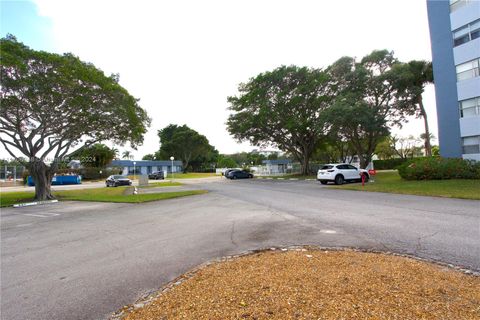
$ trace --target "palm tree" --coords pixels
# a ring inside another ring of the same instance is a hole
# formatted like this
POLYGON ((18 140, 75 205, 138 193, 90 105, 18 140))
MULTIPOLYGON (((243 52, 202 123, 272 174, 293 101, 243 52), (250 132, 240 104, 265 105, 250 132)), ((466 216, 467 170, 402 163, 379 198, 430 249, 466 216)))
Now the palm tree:
POLYGON ((114 147, 111 149, 114 154, 114 159, 118 159, 119 154, 119 150, 116 148, 114 147))
POLYGON ((131 159, 132 157, 132 153, 129 151, 127 150, 122 153, 122 158, 125 159, 131 159))

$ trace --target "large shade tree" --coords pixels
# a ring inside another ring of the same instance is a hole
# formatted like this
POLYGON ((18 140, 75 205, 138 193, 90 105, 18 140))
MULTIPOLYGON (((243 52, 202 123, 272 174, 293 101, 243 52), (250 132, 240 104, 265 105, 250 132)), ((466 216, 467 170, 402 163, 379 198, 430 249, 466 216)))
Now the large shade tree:
POLYGON ((206 163, 215 163, 218 153, 213 146, 210 145, 208 139, 203 135, 185 125, 181 126, 171 124, 157 132, 160 139, 160 149, 155 155, 157 159, 168 159, 172 156, 176 159, 182 161, 184 170, 185 172, 190 168, 197 169, 204 167, 206 163))
POLYGON ((140 107, 137 100, 118 84, 118 75, 107 76, 92 64, 83 62, 72 54, 62 55, 33 50, 18 41, 12 36, 0 39, 1 69, 0 141, 9 154, 20 161, 20 156, 26 157, 28 162, 23 161, 35 181, 35 199, 42 200, 53 198, 50 188, 52 178, 61 163, 72 151, 102 141, 109 140, 123 146, 128 140, 133 148, 142 143, 144 134, 150 122, 145 110, 140 107))
POLYGON ((338 94, 327 114, 331 129, 331 133, 338 134, 350 142, 359 158, 361 167, 366 168, 371 161, 377 145, 389 134, 389 128, 396 125, 400 126, 410 112, 404 103, 400 103, 402 98, 399 94, 398 78, 393 67, 400 64, 391 51, 383 50, 376 50, 364 57, 358 62, 353 57, 343 57, 333 64, 327 70, 331 77, 332 90, 338 94))
POLYGON ((292 66, 283 66, 271 71, 260 74, 243 84, 238 85, 239 95, 228 97, 232 114, 228 117, 227 126, 230 133, 239 141, 248 141, 254 145, 264 147, 272 146, 292 154, 301 164, 303 174, 308 174, 310 158, 324 136, 325 126, 322 116, 323 111, 329 106, 331 99, 328 82, 328 76, 323 70, 292 66))

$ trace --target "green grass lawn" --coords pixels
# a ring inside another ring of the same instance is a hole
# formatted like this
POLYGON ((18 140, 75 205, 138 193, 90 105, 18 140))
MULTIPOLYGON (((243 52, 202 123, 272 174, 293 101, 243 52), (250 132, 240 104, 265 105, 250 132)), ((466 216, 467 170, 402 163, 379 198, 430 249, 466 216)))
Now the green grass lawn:
POLYGON ((165 181, 167 182, 159 182, 149 183, 149 185, 147 186, 143 186, 139 188, 151 188, 164 187, 181 186, 184 184, 177 182, 165 181))
MULTIPOLYGON (((205 178, 219 176, 221 176, 214 173, 197 173, 193 172, 191 173, 174 173, 173 179, 175 180, 178 179, 188 179, 205 178)), ((172 179, 172 175, 170 174, 168 174, 166 178, 167 179, 172 179)))
POLYGON ((347 184, 339 186, 328 186, 335 188, 342 189, 366 191, 406 194, 455 198, 480 200, 480 180, 459 179, 445 180, 441 180, 411 181, 402 179, 395 170, 394 172, 377 172, 377 175, 372 177, 374 181, 367 183, 364 187, 359 183, 347 184))
MULTIPOLYGON (((100 202, 143 203, 144 202, 169 199, 174 198, 202 194, 208 192, 204 190, 195 190, 172 192, 159 193, 137 194, 138 195, 131 194, 127 195, 125 194, 127 187, 118 187, 116 188, 99 188, 85 189, 54 191, 53 195, 59 200, 89 201, 100 202)), ((0 194, 0 207, 12 206, 13 204, 32 201, 34 194, 33 192, 26 192, 9 192, 0 194)))

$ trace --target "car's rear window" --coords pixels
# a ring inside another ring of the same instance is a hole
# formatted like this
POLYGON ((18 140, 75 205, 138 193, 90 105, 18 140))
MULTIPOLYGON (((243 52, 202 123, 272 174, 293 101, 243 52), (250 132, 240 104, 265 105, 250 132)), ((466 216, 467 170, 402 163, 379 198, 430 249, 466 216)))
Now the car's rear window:
POLYGON ((321 167, 321 170, 326 170, 331 169, 334 167, 331 165, 325 165, 321 167))
POLYGON ((116 175, 112 178, 117 179, 121 179, 126 177, 120 175, 116 175))

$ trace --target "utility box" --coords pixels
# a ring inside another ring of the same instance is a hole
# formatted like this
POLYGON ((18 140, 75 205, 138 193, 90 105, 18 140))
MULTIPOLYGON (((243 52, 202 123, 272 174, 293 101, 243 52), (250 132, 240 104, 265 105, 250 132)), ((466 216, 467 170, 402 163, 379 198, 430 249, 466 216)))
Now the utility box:
POLYGON ((139 178, 139 184, 137 185, 142 186, 148 186, 149 181, 148 176, 149 175, 140 175, 139 178))
MULTIPOLYGON (((68 175, 64 176, 54 176, 52 179, 51 185, 62 185, 77 184, 81 184, 82 182, 81 176, 77 175, 68 175)), ((32 176, 28 176, 27 181, 28 186, 34 186, 35 184, 33 179, 32 176)))

